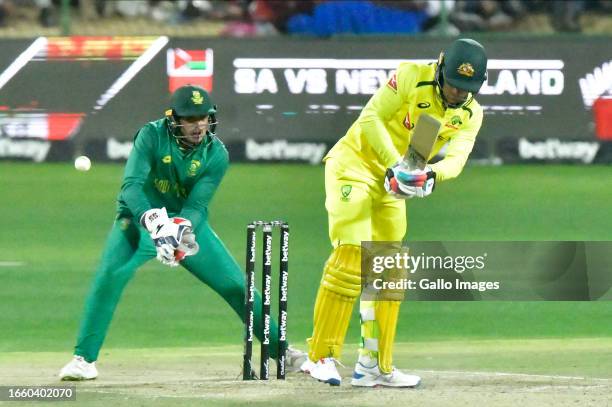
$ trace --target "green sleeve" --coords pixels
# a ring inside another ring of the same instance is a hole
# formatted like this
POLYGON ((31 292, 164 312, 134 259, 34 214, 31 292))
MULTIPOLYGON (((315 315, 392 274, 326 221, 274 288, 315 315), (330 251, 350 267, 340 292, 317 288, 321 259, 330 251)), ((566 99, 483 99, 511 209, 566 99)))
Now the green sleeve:
POLYGON ((229 160, 227 150, 222 146, 211 158, 204 174, 193 187, 186 200, 179 216, 183 217, 191 221, 194 229, 197 229, 201 222, 206 219, 207 213, 207 208, 229 165, 229 160))
POLYGON ((122 187, 121 188, 121 197, 127 205, 131 213, 139 220, 145 211, 151 209, 151 204, 146 196, 143 188, 146 181, 151 170, 154 157, 155 146, 154 145, 156 139, 155 134, 155 130, 149 125, 142 128, 135 137, 134 146, 129 156, 125 167, 122 187))

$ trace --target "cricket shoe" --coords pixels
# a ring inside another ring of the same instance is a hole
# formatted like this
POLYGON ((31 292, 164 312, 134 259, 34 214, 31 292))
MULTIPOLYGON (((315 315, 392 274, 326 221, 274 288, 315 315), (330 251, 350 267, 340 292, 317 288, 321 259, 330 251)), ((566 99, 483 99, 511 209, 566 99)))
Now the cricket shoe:
POLYGON ((309 359, 307 353, 297 349, 289 346, 286 351, 286 369, 291 372, 297 372, 301 371, 301 367, 304 362, 309 359))
POLYGON ((327 358, 323 358, 316 362, 311 361, 309 358, 301 365, 300 369, 302 372, 310 374, 310 376, 317 380, 331 385, 332 386, 339 386, 341 383, 341 377, 336 367, 337 361, 333 358, 329 357, 327 358))
POLYGON ((98 373, 94 362, 88 363, 84 358, 80 356, 74 355, 73 359, 61 369, 59 376, 62 381, 69 381, 88 380, 95 379, 98 375, 98 373))
POLYGON ((384 387, 407 388, 412 388, 416 387, 420 384, 421 380, 420 376, 406 374, 393 367, 391 373, 385 374, 380 371, 378 364, 372 367, 367 367, 357 361, 353 374, 351 385, 357 387, 375 387, 380 386, 384 387))

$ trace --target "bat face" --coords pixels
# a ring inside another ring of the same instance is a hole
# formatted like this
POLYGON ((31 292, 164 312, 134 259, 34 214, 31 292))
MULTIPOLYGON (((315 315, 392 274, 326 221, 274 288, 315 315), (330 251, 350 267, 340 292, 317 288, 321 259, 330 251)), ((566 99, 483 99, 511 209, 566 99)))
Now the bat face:
POLYGON ((404 161, 408 163, 409 168, 416 169, 424 169, 427 163, 429 157, 433 149, 441 124, 438 120, 427 114, 422 114, 417 122, 411 139, 409 148, 404 157, 404 161))

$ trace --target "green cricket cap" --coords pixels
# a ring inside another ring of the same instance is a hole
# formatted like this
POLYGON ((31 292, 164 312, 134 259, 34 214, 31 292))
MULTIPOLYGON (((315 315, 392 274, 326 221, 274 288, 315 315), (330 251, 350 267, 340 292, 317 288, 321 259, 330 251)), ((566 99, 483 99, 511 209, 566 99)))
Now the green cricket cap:
POLYGON ((216 113, 216 109, 207 91, 198 86, 191 85, 187 85, 179 88, 171 95, 171 106, 177 116, 181 117, 204 116, 216 113))
POLYGON ((487 57, 484 47, 477 41, 470 39, 458 39, 452 43, 444 53, 443 77, 451 86, 474 93, 478 92, 483 83, 486 79, 487 57))

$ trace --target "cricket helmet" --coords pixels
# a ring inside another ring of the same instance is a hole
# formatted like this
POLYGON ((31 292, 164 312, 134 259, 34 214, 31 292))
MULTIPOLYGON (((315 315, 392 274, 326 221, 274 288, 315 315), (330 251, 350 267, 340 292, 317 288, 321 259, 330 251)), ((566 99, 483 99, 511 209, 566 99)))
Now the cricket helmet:
POLYGON ((187 117, 198 117, 209 116, 209 124, 206 134, 215 136, 217 123, 216 117, 217 107, 213 102, 208 92, 199 86, 191 85, 186 85, 175 90, 171 97, 171 109, 166 111, 166 115, 170 129, 173 134, 179 141, 184 138, 179 129, 179 119, 187 117))
POLYGON ((441 53, 438 62, 435 79, 441 91, 444 81, 456 88, 468 91, 473 94, 478 93, 482 85, 487 78, 487 57, 484 47, 478 42, 472 39, 462 38, 454 41, 445 51, 441 53))

